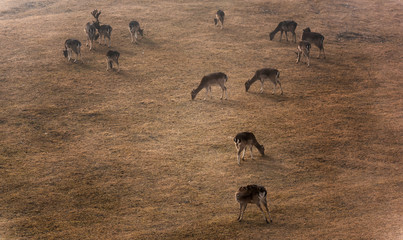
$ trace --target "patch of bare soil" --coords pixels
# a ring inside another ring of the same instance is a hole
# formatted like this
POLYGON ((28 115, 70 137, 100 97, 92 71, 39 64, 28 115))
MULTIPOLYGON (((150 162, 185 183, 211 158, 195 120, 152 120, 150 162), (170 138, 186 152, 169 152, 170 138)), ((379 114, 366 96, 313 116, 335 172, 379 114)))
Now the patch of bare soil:
POLYGON ((359 33, 353 32, 343 32, 337 34, 337 39, 340 40, 356 40, 364 42, 377 43, 384 43, 386 40, 386 38, 381 36, 371 35, 367 35, 359 33))

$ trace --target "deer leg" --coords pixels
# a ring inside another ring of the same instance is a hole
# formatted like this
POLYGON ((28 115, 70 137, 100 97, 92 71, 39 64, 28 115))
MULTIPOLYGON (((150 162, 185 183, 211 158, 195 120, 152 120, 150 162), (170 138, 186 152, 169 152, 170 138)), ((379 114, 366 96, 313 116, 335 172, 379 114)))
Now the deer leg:
POLYGON ((241 221, 243 217, 243 215, 246 209, 247 204, 246 203, 244 204, 240 203, 240 211, 238 219, 238 221, 241 221))
POLYGON ((244 160, 244 158, 246 150, 246 146, 244 146, 243 149, 242 160, 244 160))
POLYGON ((240 165, 240 157, 242 150, 244 150, 241 146, 237 146, 238 151, 237 158, 238 165, 240 165))
POLYGON ((261 79, 261 86, 260 93, 263 93, 264 81, 265 80, 261 79))
POLYGON ((135 42, 137 43, 137 32, 136 30, 134 34, 135 38, 135 42))
POLYGON ((253 159, 252 149, 253 147, 251 144, 250 149, 251 159, 253 159))
POLYGON ((286 40, 288 43, 288 38, 287 31, 285 31, 286 40))
POLYGON ((279 86, 281 91, 281 95, 283 95, 283 90, 280 82, 277 78, 276 80, 279 86))
POLYGON ((297 63, 301 62, 300 61, 300 52, 298 49, 297 58, 296 64, 297 63))
POLYGON ((260 205, 260 201, 256 203, 256 204, 261 211, 264 217, 264 220, 267 222, 265 223, 269 223, 263 210, 261 206, 260 205))
POLYGON ((274 85, 273 89, 272 94, 275 94, 275 92, 277 85, 277 77, 274 77, 274 81, 272 81, 273 85, 274 85))
POLYGON ((209 90, 208 91, 208 87, 206 87, 206 95, 204 99, 205 101, 207 99, 209 90))
POLYGON ((268 207, 266 199, 265 198, 262 202, 262 203, 265 207, 267 211, 269 216, 270 222, 272 222, 272 220, 269 208, 268 207))
POLYGON ((222 94, 220 99, 223 99, 225 93, 225 99, 227 99, 226 87, 224 85, 220 87, 222 88, 222 94))
POLYGON ((324 48, 322 46, 323 56, 324 54, 324 59, 326 59, 324 48))
POLYGON ((280 38, 279 42, 281 42, 282 37, 283 33, 282 29, 281 31, 280 38))

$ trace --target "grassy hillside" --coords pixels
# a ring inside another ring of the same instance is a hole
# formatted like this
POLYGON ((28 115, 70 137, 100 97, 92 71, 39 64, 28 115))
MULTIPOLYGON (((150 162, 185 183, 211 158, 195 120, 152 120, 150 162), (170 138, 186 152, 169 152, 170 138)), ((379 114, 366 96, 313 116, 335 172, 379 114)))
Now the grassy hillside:
POLYGON ((4 0, 0 7, 0 24, 3 34, 1 42, 3 59, 0 64, 0 239, 401 239, 403 235, 402 116, 402 22, 403 4, 399 1, 328 1, 259 1, 195 1, 78 1, 74 0, 14 1, 4 0), (290 18, 298 23, 297 40, 301 37, 303 27, 324 34, 326 59, 316 59, 319 49, 312 47, 311 67, 295 63, 296 43, 269 39, 269 34, 279 22, 290 18), (121 72, 106 71, 106 46, 95 44, 95 50, 90 52, 85 45, 84 25, 93 19, 90 13, 93 9, 101 9, 100 22, 112 25, 112 49, 120 52, 121 72), (239 206, 233 196, 239 187, 249 183, 266 186, 273 224, 266 224, 257 206, 249 205, 241 223, 236 221, 239 206), (190 93, 206 73, 224 71, 228 76, 228 100, 220 101, 221 90, 214 86, 212 99, 203 100, 204 90, 191 102, 190 93), (233 137, 240 131, 252 131, 266 150, 266 156, 261 157, 255 148, 255 159, 251 160, 248 151, 241 167, 237 165, 233 137), (264 94, 259 94, 260 83, 255 83, 246 94, 244 84, 258 68, 278 68, 285 95, 271 94, 272 86, 266 82, 264 94), (82 42, 82 62, 72 63, 62 56, 64 40, 74 37, 82 42), (131 44, 128 25, 131 20, 139 21, 146 34, 139 44, 131 44), (226 12, 224 30, 214 27, 213 19, 218 8, 226 12))

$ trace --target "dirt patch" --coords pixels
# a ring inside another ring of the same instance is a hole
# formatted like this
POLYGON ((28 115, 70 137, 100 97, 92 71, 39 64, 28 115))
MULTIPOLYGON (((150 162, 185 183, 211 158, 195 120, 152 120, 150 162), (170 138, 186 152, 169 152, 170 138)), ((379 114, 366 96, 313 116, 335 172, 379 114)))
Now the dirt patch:
POLYGON ((342 32, 338 34, 337 35, 337 40, 340 41, 346 40, 347 41, 357 40, 363 42, 378 43, 382 43, 386 42, 386 38, 381 36, 373 35, 369 35, 353 32, 342 32))

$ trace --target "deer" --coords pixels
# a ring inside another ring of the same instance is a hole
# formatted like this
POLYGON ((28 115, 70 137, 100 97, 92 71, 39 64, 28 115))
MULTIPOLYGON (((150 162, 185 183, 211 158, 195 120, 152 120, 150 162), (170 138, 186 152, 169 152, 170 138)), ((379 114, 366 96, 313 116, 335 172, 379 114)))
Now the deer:
POLYGON ((140 28, 140 24, 136 21, 131 21, 129 24, 129 31, 131 36, 131 40, 132 44, 133 42, 137 43, 138 34, 139 35, 140 35, 142 39, 143 35, 143 29, 140 28))
POLYGON ((242 151, 243 151, 242 160, 244 160, 246 149, 248 147, 249 147, 251 156, 251 159, 253 159, 252 149, 254 145, 258 150, 259 152, 262 156, 266 155, 264 153, 265 149, 264 146, 259 144, 254 134, 250 132, 242 132, 237 134, 234 138, 235 146, 237 150, 237 162, 239 166, 240 164, 240 156, 242 151))
POLYGON ((215 85, 219 85, 220 86, 222 90, 222 94, 220 99, 222 99, 225 92, 225 99, 227 99, 227 89, 225 85, 228 79, 227 75, 225 73, 219 72, 215 72, 217 73, 212 73, 203 77, 199 85, 195 90, 194 88, 191 92, 191 96, 192 100, 194 100, 196 96, 203 88, 206 89, 206 97, 208 96, 209 91, 211 96, 211 86, 215 85))
POLYGON ((100 37, 99 38, 99 43, 100 45, 103 37, 104 41, 105 46, 106 44, 106 39, 108 39, 109 40, 108 47, 111 47, 111 39, 112 27, 109 25, 101 25, 99 21, 99 16, 101 13, 101 11, 99 11, 96 9, 92 12, 91 13, 96 20, 97 21, 93 21, 93 24, 98 31, 100 37))
POLYGON ((270 80, 274 85, 274 87, 272 93, 273 94, 274 94, 278 83, 281 90, 281 94, 282 96, 283 92, 281 84, 279 80, 280 73, 277 69, 267 68, 263 68, 256 71, 254 76, 252 78, 245 82, 245 88, 247 93, 250 87, 255 81, 260 80, 261 84, 260 93, 263 93, 263 89, 264 83, 266 80, 270 80))
POLYGON ((115 51, 109 50, 106 55, 107 57, 107 72, 109 69, 113 69, 113 61, 118 67, 118 72, 120 71, 119 62, 118 62, 120 55, 121 54, 117 51, 115 51))
POLYGON ((246 185, 248 186, 243 186, 239 188, 235 195, 236 200, 240 205, 240 212, 237 220, 240 222, 242 220, 243 216, 244 213, 248 203, 255 203, 259 208, 263 214, 265 220, 267 224, 268 223, 272 222, 272 220, 270 212, 267 203, 267 193, 266 189, 262 186, 254 185, 246 185), (271 222, 269 222, 263 209, 262 210, 262 205, 264 206, 268 214, 270 221, 271 222))
POLYGON ((312 44, 313 44, 318 47, 320 51, 318 57, 319 59, 323 50, 324 59, 326 58, 324 49, 323 44, 324 40, 324 36, 322 34, 314 32, 311 32, 310 28, 308 27, 303 30, 302 39, 303 40, 310 42, 312 44))
POLYGON ((220 10, 218 10, 214 19, 215 26, 219 26, 219 24, 222 30, 223 27, 225 14, 224 11, 220 10))
POLYGON ((88 46, 90 44, 89 50, 91 51, 93 48, 93 43, 94 39, 95 41, 99 38, 99 34, 96 32, 96 28, 93 23, 88 22, 85 27, 84 31, 86 32, 87 37, 86 46, 88 46))
POLYGON ((295 30, 298 24, 294 21, 290 20, 286 21, 281 21, 275 29, 275 30, 270 33, 270 40, 273 40, 274 37, 278 31, 281 31, 281 33, 279 41, 281 42, 283 32, 285 32, 285 34, 287 42, 288 42, 288 39, 287 32, 291 32, 293 34, 294 40, 294 44, 296 41, 296 37, 295 30))
POLYGON ((74 52, 76 54, 76 58, 74 60, 75 63, 80 55, 80 59, 81 57, 81 50, 80 52, 81 47, 81 43, 79 40, 73 39, 67 39, 65 42, 65 49, 63 52, 64 56, 69 59, 68 60, 69 62, 72 56, 72 52, 74 52))
POLYGON ((304 56, 306 58, 307 62, 307 66, 309 67, 310 63, 309 57, 311 46, 311 44, 307 41, 303 40, 298 43, 297 50, 296 55, 297 53, 297 58, 296 63, 299 63, 301 59, 301 56, 304 56))

